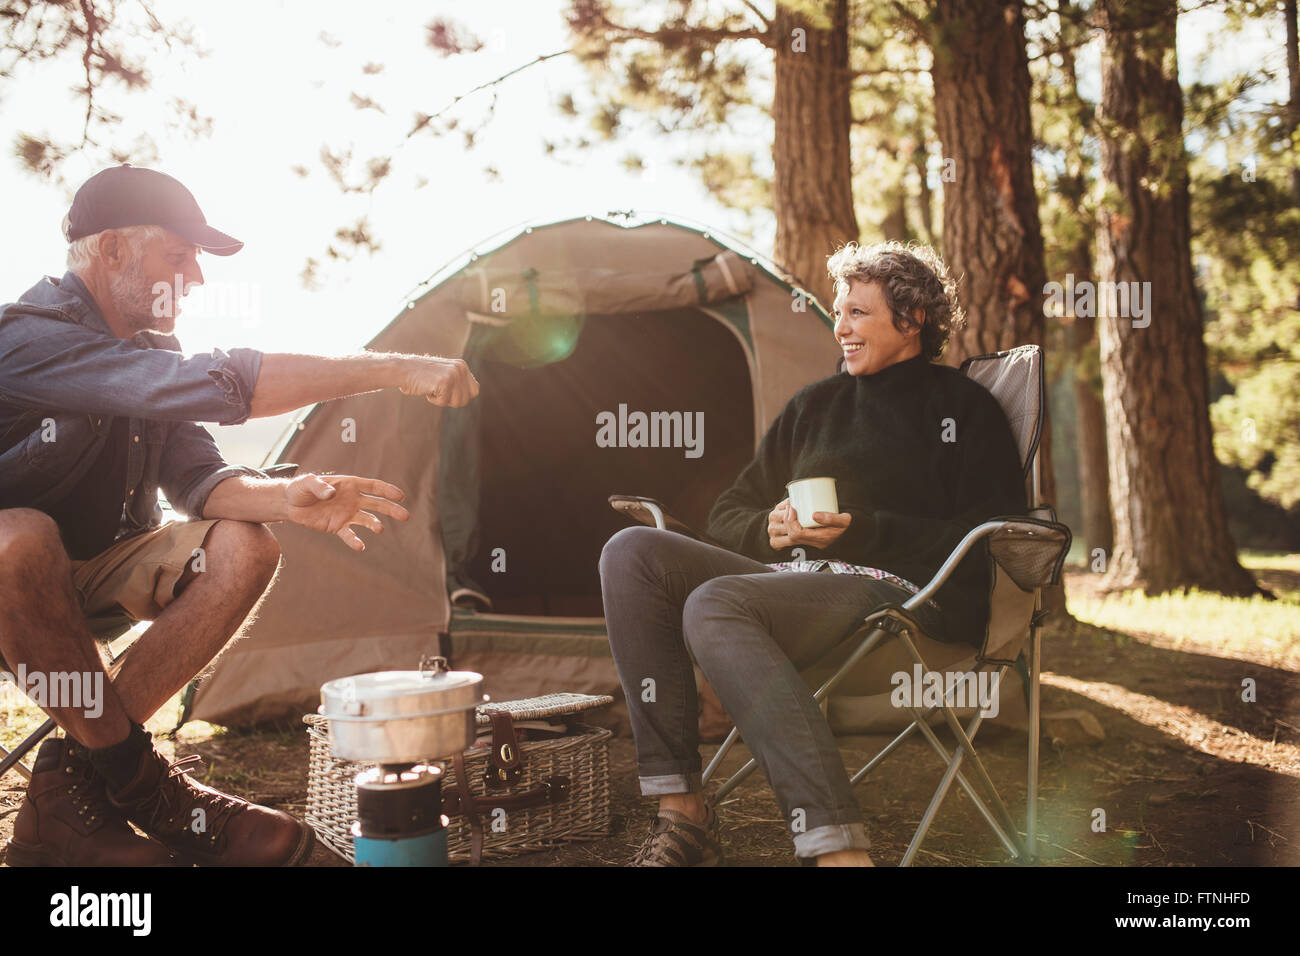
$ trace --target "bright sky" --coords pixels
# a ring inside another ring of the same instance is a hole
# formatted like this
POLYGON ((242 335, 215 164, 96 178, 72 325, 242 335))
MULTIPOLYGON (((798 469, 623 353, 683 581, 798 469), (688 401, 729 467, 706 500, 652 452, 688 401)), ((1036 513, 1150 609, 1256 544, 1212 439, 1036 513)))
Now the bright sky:
MULTIPOLYGON (((553 106, 561 94, 585 85, 585 72, 568 56, 540 64, 499 86, 496 115, 469 152, 458 135, 412 141, 400 151, 394 173, 369 201, 341 195, 317 160, 322 145, 354 149, 358 161, 401 144, 415 111, 436 112, 462 92, 567 43, 556 1, 378 5, 387 15, 361 15, 352 3, 232 2, 204 7, 164 0, 152 6, 162 19, 189 14, 208 57, 154 63, 155 92, 116 99, 127 126, 148 130, 159 143, 162 169, 184 182, 197 197, 210 223, 247 243, 236 257, 201 257, 208 284, 243 283, 225 293, 247 315, 207 317, 191 308, 181 319, 180 333, 187 350, 239 343, 269 350, 339 352, 357 348, 393 317, 406 291, 466 248, 525 220, 549 220, 619 209, 673 213, 739 231, 746 221, 712 202, 692 175, 665 165, 675 155, 689 155, 690 142, 648 142, 634 148, 658 160, 649 176, 628 172, 621 163, 633 146, 618 142, 553 160, 543 154, 543 138, 563 139, 585 132, 553 106), (307 256, 319 257, 337 229, 367 210, 383 250, 332 269, 318 292, 304 290, 298 277, 307 256), (425 46, 423 26, 443 8, 488 43, 480 53, 442 59, 425 46), (211 137, 192 141, 161 128, 163 102, 182 94, 215 120, 211 137), (352 91, 373 97, 388 113, 355 110, 347 101, 352 91), (386 66, 377 77, 361 74, 367 61, 386 66), (297 164, 312 170, 305 180, 290 171, 297 164), (340 41, 333 49, 318 38, 323 32, 340 41), (489 165, 501 172, 498 180, 484 174, 489 165)), ((66 247, 58 229, 70 196, 18 172, 18 164, 5 150, 6 220, 22 227, 0 230, 2 297, 9 298, 46 273, 61 273, 66 247)), ((40 92, 8 97, 0 123, 0 137, 7 146, 17 129, 48 129, 65 139, 79 132, 82 105, 50 76, 48 64, 40 70, 40 92)), ((458 106, 456 113, 474 122, 493 96, 483 91, 458 106)), ((77 184, 100 167, 74 159, 67 178, 77 184)))
MULTIPOLYGON (((698 221, 733 234, 751 233, 759 251, 770 252, 771 216, 751 220, 713 203, 693 175, 669 164, 696 151, 689 135, 647 137, 549 157, 542 141, 574 138, 585 131, 553 105, 563 93, 584 89, 587 74, 568 56, 533 67, 496 88, 497 113, 470 152, 457 136, 412 141, 399 152, 395 170, 370 201, 342 196, 319 164, 320 147, 353 148, 358 162, 401 144, 415 111, 436 112, 458 95, 536 57, 567 47, 560 0, 508 0, 358 5, 339 1, 231 0, 218 5, 159 0, 151 6, 165 23, 189 18, 207 57, 177 56, 152 64, 154 91, 110 100, 123 119, 124 141, 147 129, 160 147, 159 167, 190 186, 212 224, 247 243, 234 258, 201 257, 213 301, 189 303, 177 330, 189 351, 243 345, 274 351, 346 352, 358 348, 393 317, 407 292, 450 259, 517 223, 628 209, 698 221), (304 290, 298 276, 308 256, 319 257, 336 230, 366 211, 383 250, 328 269, 318 290, 304 290), (426 47, 424 25, 441 13, 462 22, 487 42, 480 53, 443 59, 426 47), (180 94, 215 120, 211 136, 192 140, 166 128, 163 104, 180 94), (629 172, 621 162, 633 150, 651 161, 651 175, 629 172), (352 92, 370 96, 388 112, 356 111, 347 100, 352 92), (376 77, 361 74, 367 61, 385 65, 376 77), (297 164, 312 170, 304 180, 290 170, 297 164)), ((71 195, 21 172, 8 147, 0 151, 6 228, 0 231, 0 301, 11 299, 46 273, 62 274, 66 245, 58 229, 71 195)), ((61 71, 44 63, 22 75, 0 104, 0 146, 7 147, 18 130, 48 131, 64 141, 79 133, 83 102, 69 91, 80 79, 74 57, 61 71)), ((1261 30, 1213 57, 1215 73, 1270 54, 1280 62, 1281 46, 1261 30)), ((1185 73, 1215 36, 1213 20, 1197 13, 1184 21, 1179 46, 1185 73)), ((455 112, 473 124, 494 94, 484 91, 459 104, 455 112)), ((101 167, 88 158, 73 158, 66 174, 75 185, 101 167)), ((760 122, 732 134, 750 144, 770 139, 770 128, 760 122)))

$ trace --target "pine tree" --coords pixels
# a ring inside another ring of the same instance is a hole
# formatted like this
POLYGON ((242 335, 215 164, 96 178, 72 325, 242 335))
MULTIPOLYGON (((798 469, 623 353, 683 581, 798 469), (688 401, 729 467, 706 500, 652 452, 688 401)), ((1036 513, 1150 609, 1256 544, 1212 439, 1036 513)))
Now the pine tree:
POLYGON ((1105 396, 1115 548, 1104 583, 1111 588, 1142 588, 1157 593, 1189 586, 1242 595, 1257 591, 1253 578, 1240 565, 1228 526, 1218 465, 1211 441, 1203 319, 1191 265, 1188 172, 1182 129, 1183 97, 1176 69, 1177 0, 1100 0, 1099 13, 1105 33, 1101 99, 1102 167, 1108 193, 1099 212, 1098 269, 1101 282, 1127 283, 1146 299, 1147 316, 1133 317, 1134 309, 1108 308, 1100 318, 1101 362, 1105 396))

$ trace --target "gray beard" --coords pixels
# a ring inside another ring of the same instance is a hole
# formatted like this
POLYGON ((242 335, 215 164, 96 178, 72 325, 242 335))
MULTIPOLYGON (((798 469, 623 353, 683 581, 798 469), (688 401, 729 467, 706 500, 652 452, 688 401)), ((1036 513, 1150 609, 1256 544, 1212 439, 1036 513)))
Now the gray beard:
POLYGON ((114 306, 132 334, 153 329, 166 317, 156 317, 152 311, 156 297, 150 288, 146 287, 142 260, 138 259, 126 267, 121 274, 111 276, 109 290, 114 306))

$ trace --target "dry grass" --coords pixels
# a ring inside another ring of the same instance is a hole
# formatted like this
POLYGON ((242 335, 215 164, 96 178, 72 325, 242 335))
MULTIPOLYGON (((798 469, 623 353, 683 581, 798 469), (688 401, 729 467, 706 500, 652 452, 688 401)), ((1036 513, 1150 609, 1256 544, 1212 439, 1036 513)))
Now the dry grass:
MULTIPOLYGON (((1107 733, 1104 743, 1089 746, 1045 739, 1041 753, 1040 850, 1042 863, 1061 866, 1300 865, 1300 662, 1295 649, 1300 640, 1300 555, 1248 556, 1244 560, 1283 600, 1231 599, 1196 593, 1149 600, 1132 595, 1099 597, 1084 571, 1067 576, 1068 605, 1078 620, 1053 622, 1044 634, 1044 711, 1081 708, 1095 715, 1107 733), (1257 701, 1242 700, 1242 679, 1256 682, 1257 701), (1105 811, 1106 830, 1095 830, 1097 810, 1105 811)), ((307 750, 305 729, 295 720, 277 726, 239 733, 200 723, 188 724, 160 746, 179 755, 199 753, 205 762, 200 780, 300 815, 305 805, 307 750)), ((897 864, 943 768, 924 742, 909 739, 857 792, 878 863, 897 864)), ((650 822, 651 804, 636 793, 633 743, 625 738, 611 744, 613 830, 603 839, 495 862, 496 866, 612 866, 627 862, 650 822)), ((722 805, 729 865, 795 866, 780 810, 768 785, 755 776, 722 805)), ((1000 866, 1010 860, 967 796, 955 787, 939 814, 916 863, 937 866, 1000 866)), ((1009 712, 980 733, 979 745, 991 774, 1014 816, 1023 826, 1025 737, 1009 712)), ((38 708, 24 704, 0 712, 0 741, 9 746, 44 719, 38 708)), ((0 781, 0 844, 7 840, 24 785, 13 772, 0 781)), ((886 743, 885 737, 842 739, 846 766, 853 771, 886 743)), ((149 722, 159 736, 173 728, 179 705, 174 700, 149 722)), ((319 848, 311 863, 323 866, 344 865, 327 851, 319 848)), ((747 756, 741 746, 723 769, 737 768, 747 756)))

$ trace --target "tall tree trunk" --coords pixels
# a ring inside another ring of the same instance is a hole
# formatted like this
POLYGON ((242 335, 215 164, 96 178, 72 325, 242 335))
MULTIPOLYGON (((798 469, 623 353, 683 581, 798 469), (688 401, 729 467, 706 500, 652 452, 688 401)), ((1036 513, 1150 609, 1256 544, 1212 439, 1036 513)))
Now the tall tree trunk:
MULTIPOLYGON (((1068 336, 1076 412, 1076 446, 1084 540, 1090 564, 1092 555, 1098 548, 1108 557, 1113 549, 1113 529, 1109 497, 1105 415, 1102 397, 1095 316, 1079 316, 1071 309, 1073 320, 1068 336)), ((1085 199, 1089 186, 1087 172, 1090 161, 1083 153, 1083 140, 1089 131, 1090 123, 1079 123, 1070 138, 1066 156, 1067 172, 1058 179, 1057 190, 1079 222, 1086 222, 1085 199)), ((1079 278, 1092 278, 1095 269, 1091 246, 1094 230, 1089 229, 1080 234, 1068 257, 1067 270, 1079 278)), ((1083 105, 1078 89, 1075 52, 1062 53, 1067 102, 1082 113, 1083 105)), ((1062 19, 1074 17, 1072 6, 1067 0, 1060 5, 1062 19)))
MULTIPOLYGON (((1075 320, 1072 330, 1072 343, 1074 378, 1074 394, 1077 412, 1077 451, 1084 540, 1089 558, 1098 547, 1108 556, 1113 551, 1113 529, 1109 498, 1105 411, 1102 400, 1097 355, 1095 318, 1081 317, 1075 320)), ((1089 270, 1075 275, 1091 275, 1089 256, 1089 270)))
POLYGON ((928 155, 924 143, 917 146, 913 153, 912 164, 918 175, 920 186, 919 209, 922 233, 924 241, 932 246, 936 245, 933 221, 933 195, 929 184, 928 155))
MULTIPOLYGON (((1045 344, 1044 300, 1046 280, 1042 237, 1031 162, 1030 84, 1021 4, 996 0, 933 0, 931 24, 935 118, 945 158, 955 160, 953 182, 944 181, 943 252, 953 275, 962 277, 961 299, 967 314, 967 328, 951 340, 945 360, 955 365, 967 357, 1031 343, 1045 344)), ((1040 479, 1043 498, 1051 502, 1056 488, 1050 459, 1050 417, 1043 427, 1040 479)))
POLYGON ((848 57, 848 0, 831 0, 825 5, 831 22, 828 29, 816 29, 807 19, 777 2, 769 33, 775 56, 773 206, 776 219, 774 258, 829 309, 833 296, 826 266, 827 257, 840 245, 859 238, 851 188, 850 131, 852 125, 848 57))
MULTIPOLYGON (((1287 115, 1287 128, 1294 140, 1295 131, 1300 124, 1300 40, 1297 29, 1297 0, 1284 0, 1283 5, 1285 21, 1286 59, 1289 83, 1289 95, 1287 115)), ((1300 204, 1300 167, 1292 169, 1290 181, 1293 200, 1300 204)), ((1295 149, 1293 145, 1292 152, 1294 157, 1295 149)))
POLYGON ((907 235, 906 194, 901 184, 890 198, 890 208, 880 226, 881 232, 886 240, 907 241, 907 235))
POLYGON ((1110 489, 1115 526, 1115 548, 1104 584, 1112 589, 1138 587, 1157 593, 1189 585, 1239 595, 1257 591, 1252 577, 1239 565, 1228 524, 1208 414, 1208 379, 1202 315, 1191 268, 1187 161, 1182 136, 1183 105, 1176 60, 1177 0, 1100 0, 1098 7, 1105 32, 1100 115, 1103 175, 1113 199, 1099 210, 1098 270, 1102 282, 1137 283, 1149 310, 1145 318, 1100 314, 1100 341, 1109 451, 1110 489))

